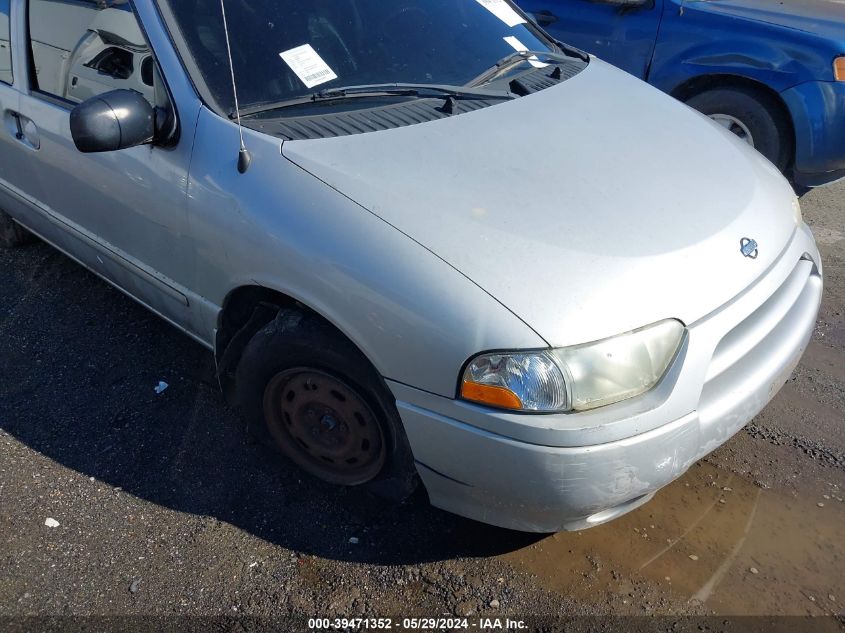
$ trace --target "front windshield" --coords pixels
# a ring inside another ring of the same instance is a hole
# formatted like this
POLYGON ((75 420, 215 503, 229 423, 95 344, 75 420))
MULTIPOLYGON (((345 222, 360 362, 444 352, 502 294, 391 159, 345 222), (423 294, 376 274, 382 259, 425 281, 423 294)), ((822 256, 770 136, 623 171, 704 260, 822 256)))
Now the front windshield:
MULTIPOLYGON (((241 109, 282 101, 337 87, 379 83, 415 83, 464 85, 503 58, 518 49, 548 51, 550 46, 536 28, 526 22, 507 0, 224 0, 241 109)), ((199 72, 206 93, 222 111, 230 112, 234 106, 222 17, 219 0, 165 0, 184 42, 180 42, 199 72)))

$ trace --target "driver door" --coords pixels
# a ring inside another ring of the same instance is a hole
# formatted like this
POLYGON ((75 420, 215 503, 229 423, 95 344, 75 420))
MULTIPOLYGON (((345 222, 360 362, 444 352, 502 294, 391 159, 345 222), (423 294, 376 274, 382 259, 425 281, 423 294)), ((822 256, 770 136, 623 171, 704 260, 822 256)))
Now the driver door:
POLYGON ((517 4, 534 18, 553 38, 586 51, 642 79, 646 79, 654 50, 662 14, 664 0, 649 0, 640 7, 624 7, 600 0, 517 0, 517 4))
POLYGON ((28 142, 20 115, 20 87, 25 67, 19 51, 21 35, 18 25, 20 21, 19 4, 8 0, 0 0, 0 210, 7 212, 28 226, 32 226, 32 215, 26 201, 31 194, 37 178, 33 159, 34 149, 28 142))
MULTIPOLYGON (((71 109, 83 100, 114 89, 130 89, 139 92, 154 105, 175 111, 131 5, 81 0, 27 0, 28 46, 32 64, 27 88, 20 97, 20 112, 31 124, 37 146, 36 157, 39 183, 34 193, 39 211, 56 229, 48 238, 72 256, 163 316, 180 325, 189 323, 186 287, 191 269, 191 247, 187 244, 186 187, 191 142, 180 142, 170 149, 147 145, 98 155, 78 152, 71 136, 69 121, 71 109)), ((190 140, 191 130, 182 130, 186 138, 190 140)))

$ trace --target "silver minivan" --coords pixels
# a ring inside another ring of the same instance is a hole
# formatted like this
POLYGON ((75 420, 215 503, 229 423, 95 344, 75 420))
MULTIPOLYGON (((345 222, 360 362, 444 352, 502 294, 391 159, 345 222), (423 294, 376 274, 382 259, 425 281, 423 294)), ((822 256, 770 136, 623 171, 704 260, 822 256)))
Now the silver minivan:
POLYGON ((421 481, 434 505, 481 521, 527 531, 573 530, 601 524, 639 506, 742 428, 786 382, 811 337, 823 289, 820 257, 791 187, 765 158, 706 118, 631 76, 547 36, 508 0, 0 0, 0 244, 14 247, 36 234, 212 350, 224 395, 239 403, 251 429, 305 471, 324 480, 401 500, 421 481))

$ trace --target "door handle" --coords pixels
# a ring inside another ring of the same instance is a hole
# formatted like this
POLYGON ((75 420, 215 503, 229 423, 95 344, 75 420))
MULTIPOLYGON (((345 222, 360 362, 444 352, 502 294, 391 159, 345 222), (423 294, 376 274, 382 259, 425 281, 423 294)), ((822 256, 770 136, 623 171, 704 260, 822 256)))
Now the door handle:
POLYGON ((7 111, 9 116, 14 120, 14 137, 23 144, 31 148, 36 150, 40 149, 40 135, 37 127, 33 121, 17 112, 11 111, 7 111))
POLYGON ((548 26, 556 22, 560 19, 549 10, 542 10, 534 12, 534 16, 537 22, 541 26, 548 26))
POLYGON ((11 122, 9 129, 10 133, 19 141, 23 139, 23 129, 20 114, 11 110, 6 110, 7 120, 11 122))

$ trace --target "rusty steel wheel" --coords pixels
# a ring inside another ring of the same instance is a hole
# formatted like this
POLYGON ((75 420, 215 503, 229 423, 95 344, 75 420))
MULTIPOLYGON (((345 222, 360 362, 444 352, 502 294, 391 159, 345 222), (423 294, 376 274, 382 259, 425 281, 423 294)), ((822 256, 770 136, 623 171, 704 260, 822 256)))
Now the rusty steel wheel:
POLYGON ((318 370, 306 368, 293 368, 278 373, 268 382, 263 399, 264 417, 271 435, 285 455, 309 473, 327 482, 351 486, 365 483, 371 480, 381 471, 386 459, 385 436, 378 419, 358 393, 336 377, 318 370))
POLYGON ((378 372, 357 347, 329 323, 308 311, 290 308, 280 310, 273 319, 253 334, 239 356, 234 379, 237 396, 249 431, 254 438, 275 448, 296 465, 318 478, 336 484, 361 487, 369 493, 392 502, 401 502, 413 492, 419 481, 413 457, 393 395, 378 372))

